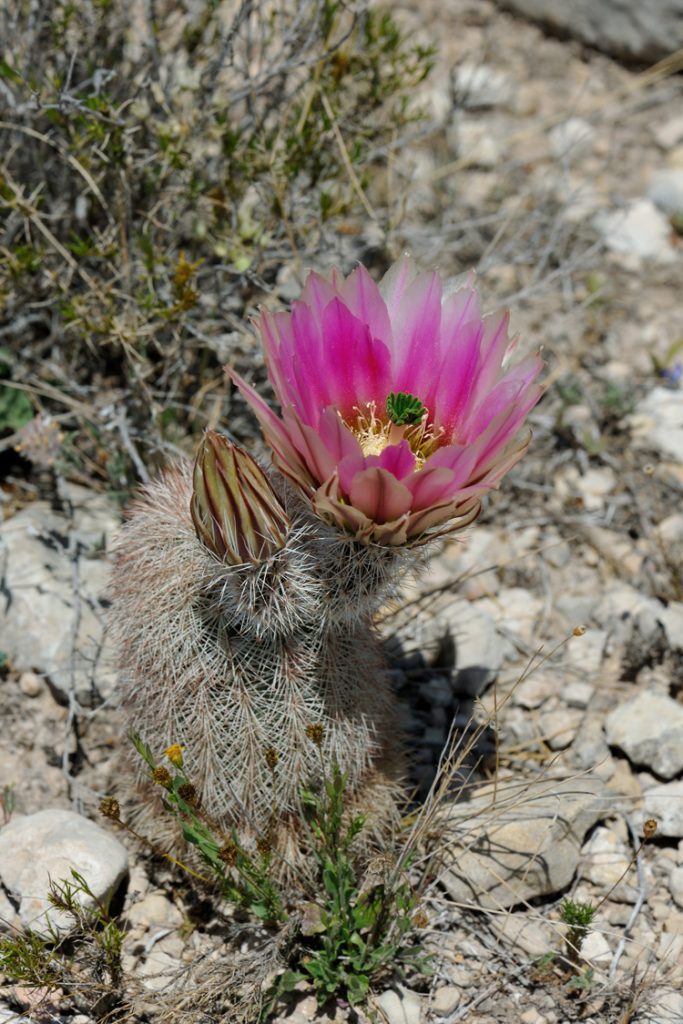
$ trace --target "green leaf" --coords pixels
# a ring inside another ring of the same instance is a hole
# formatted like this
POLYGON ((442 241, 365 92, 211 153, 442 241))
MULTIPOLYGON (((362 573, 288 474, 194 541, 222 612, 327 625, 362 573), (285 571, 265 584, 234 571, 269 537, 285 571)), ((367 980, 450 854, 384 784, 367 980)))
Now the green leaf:
POLYGON ((0 385, 0 430, 10 429, 14 432, 19 430, 33 419, 34 413, 33 407, 28 395, 11 384, 7 383, 0 385))
POLYGON ((296 987, 297 984, 306 980, 306 975, 300 972, 289 970, 281 975, 278 982, 278 989, 280 993, 285 993, 293 991, 296 987))
POLYGON ((129 732, 129 738, 130 740, 139 754, 151 769, 157 768, 157 764, 149 746, 142 739, 139 735, 134 732, 129 732))
POLYGON ((23 81, 21 75, 4 60, 0 58, 0 77, 18 84, 23 81))
POLYGON ((361 1002, 367 995, 369 987, 369 978, 364 974, 352 974, 347 977, 347 994, 348 1000, 351 1005, 355 1005, 361 1002))

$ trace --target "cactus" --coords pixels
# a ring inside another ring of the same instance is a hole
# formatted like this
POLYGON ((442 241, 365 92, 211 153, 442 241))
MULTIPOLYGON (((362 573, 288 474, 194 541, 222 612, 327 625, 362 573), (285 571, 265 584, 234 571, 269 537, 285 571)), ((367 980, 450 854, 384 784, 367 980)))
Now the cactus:
POLYGON ((146 488, 136 502, 119 546, 114 573, 112 621, 121 656, 121 699, 131 725, 154 750, 181 743, 188 772, 200 790, 203 807, 222 828, 237 827, 242 837, 273 836, 286 865, 301 861, 305 849, 300 802, 302 787, 314 787, 335 763, 345 775, 352 809, 367 814, 366 838, 380 837, 396 824, 402 764, 389 678, 372 616, 405 576, 423 563, 422 545, 475 519, 481 498, 521 456, 528 442, 519 429, 541 391, 534 382, 541 365, 536 357, 508 367, 507 317, 482 318, 472 284, 443 300, 437 275, 415 276, 403 260, 388 273, 380 291, 361 267, 349 278, 311 276, 292 314, 263 315, 261 325, 270 376, 283 412, 280 420, 248 384, 232 375, 257 416, 276 463, 267 473, 244 451, 213 431, 204 435, 194 467, 183 463, 146 488))
POLYGON ((183 463, 149 486, 136 501, 118 547, 113 580, 113 627, 121 656, 121 700, 130 724, 154 750, 179 742, 206 811, 226 830, 235 825, 243 836, 257 837, 271 829, 275 803, 282 858, 291 865, 299 855, 300 793, 320 781, 322 765, 338 764, 347 777, 351 800, 368 815, 368 841, 394 825, 402 762, 386 667, 372 620, 376 607, 395 587, 402 558, 401 550, 356 545, 316 518, 281 480, 279 495, 255 460, 217 433, 206 433, 193 470, 183 463), (310 741, 311 726, 318 726, 319 744, 310 741))

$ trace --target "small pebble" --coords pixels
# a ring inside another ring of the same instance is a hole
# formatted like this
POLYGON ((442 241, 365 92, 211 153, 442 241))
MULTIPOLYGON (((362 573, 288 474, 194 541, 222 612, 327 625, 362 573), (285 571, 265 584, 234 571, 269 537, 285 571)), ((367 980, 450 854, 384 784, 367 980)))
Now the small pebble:
POLYGON ((38 675, 30 671, 26 671, 20 676, 19 685, 21 692, 26 696, 30 698, 34 698, 38 696, 43 692, 44 686, 44 682, 38 675))

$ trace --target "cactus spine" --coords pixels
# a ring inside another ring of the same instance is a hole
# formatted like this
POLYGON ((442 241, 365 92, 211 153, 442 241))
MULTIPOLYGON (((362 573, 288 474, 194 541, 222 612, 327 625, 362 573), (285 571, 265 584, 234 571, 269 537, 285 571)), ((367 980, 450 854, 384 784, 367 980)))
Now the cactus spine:
POLYGON ((289 864, 300 854, 300 790, 319 781, 324 767, 336 761, 347 776, 350 797, 368 816, 368 836, 384 832, 395 824, 401 760, 389 682, 372 615, 386 598, 414 555, 404 549, 357 544, 320 520, 279 475, 268 476, 246 452, 230 444, 221 434, 206 433, 194 469, 182 464, 146 488, 134 506, 120 542, 114 567, 112 624, 121 654, 121 701, 130 725, 155 751, 180 742, 189 775, 199 788, 204 808, 226 829, 236 825, 241 835, 256 837, 272 827, 273 807, 277 807, 276 841, 289 864))

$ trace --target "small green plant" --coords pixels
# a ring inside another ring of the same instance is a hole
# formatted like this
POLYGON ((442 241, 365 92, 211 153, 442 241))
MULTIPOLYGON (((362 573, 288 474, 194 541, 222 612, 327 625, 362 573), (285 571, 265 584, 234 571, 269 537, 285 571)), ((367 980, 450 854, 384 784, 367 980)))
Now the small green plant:
POLYGON ((0 938, 0 972, 13 982, 46 991, 46 995, 58 990, 78 998, 79 1006, 86 997, 89 1011, 97 1016, 109 1012, 119 999, 122 976, 121 953, 123 934, 106 906, 94 894, 83 876, 72 867, 70 879, 51 882, 47 899, 53 908, 72 919, 68 934, 62 934, 50 919, 46 919, 45 934, 30 930, 18 935, 0 938))
POLYGON ((364 879, 360 876, 352 854, 353 840, 364 827, 365 818, 358 814, 345 825, 344 802, 346 779, 335 763, 330 778, 325 781, 322 792, 304 791, 303 796, 308 820, 315 842, 315 854, 324 890, 315 901, 306 904, 302 925, 301 978, 311 979, 321 1004, 336 993, 342 992, 353 1006, 366 997, 372 980, 393 970, 400 961, 410 961, 415 968, 423 966, 416 953, 403 950, 404 938, 415 926, 418 898, 404 875, 393 870, 390 860, 380 857, 370 864, 364 879))
MULTIPOLYGON (((162 855, 192 875, 218 888, 225 900, 251 914, 269 928, 281 928, 294 917, 298 925, 288 933, 284 954, 288 965, 266 993, 258 1020, 266 1022, 280 998, 303 980, 311 983, 321 1004, 336 994, 345 997, 352 1006, 363 1002, 373 982, 405 967, 425 973, 428 959, 407 941, 409 933, 422 925, 419 898, 404 871, 387 857, 378 856, 365 865, 355 854, 354 842, 366 825, 363 814, 349 816, 346 806, 347 779, 335 762, 329 772, 323 761, 323 726, 309 725, 305 737, 319 749, 322 779, 319 790, 303 789, 301 795, 312 858, 317 868, 313 876, 299 877, 285 887, 277 880, 275 844, 268 829, 248 846, 233 828, 227 836, 201 808, 201 798, 185 771, 181 746, 175 743, 164 752, 168 765, 159 762, 146 743, 133 733, 130 738, 149 771, 149 779, 163 790, 163 808, 181 824, 183 839, 195 849, 208 870, 205 876, 167 853, 162 855)), ((122 818, 118 801, 108 796, 99 805, 103 815, 154 847, 122 818)), ((277 810, 275 772, 278 756, 273 749, 263 752, 273 774, 273 829, 277 810)))
POLYGON ((0 795, 0 808, 2 809, 3 825, 9 822, 16 806, 16 796, 14 790, 14 785, 11 783, 3 785, 0 795))
POLYGON ((269 925, 287 920, 283 902, 271 874, 272 845, 268 835, 258 838, 255 853, 246 850, 233 828, 227 837, 209 816, 203 812, 199 795, 183 769, 182 748, 177 744, 168 748, 165 753, 174 771, 158 764, 147 744, 139 736, 132 734, 131 739, 136 749, 149 768, 151 780, 165 791, 164 807, 180 822, 184 839, 195 848, 211 872, 213 880, 218 883, 223 895, 229 902, 246 910, 269 925))
POLYGON ((12 361, 11 354, 4 349, 0 348, 0 433, 9 430, 14 432, 18 430, 31 420, 34 414, 32 403, 25 391, 21 387, 14 384, 10 381, 12 361))
POLYGON ((581 964, 581 949, 593 921, 597 908, 590 904, 584 903, 578 903, 568 898, 563 901, 560 909, 561 919, 569 927, 565 940, 565 950, 567 959, 573 968, 579 968, 581 964))

